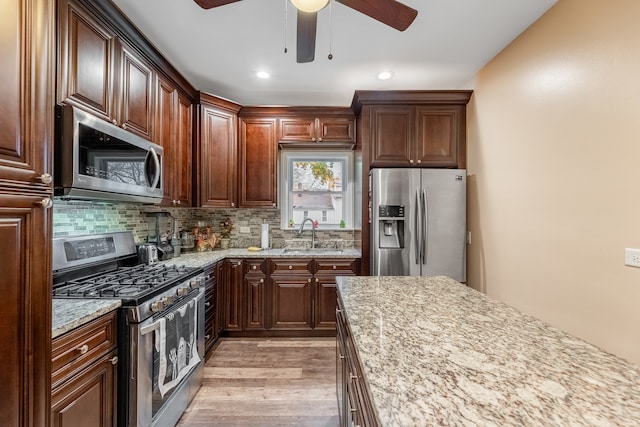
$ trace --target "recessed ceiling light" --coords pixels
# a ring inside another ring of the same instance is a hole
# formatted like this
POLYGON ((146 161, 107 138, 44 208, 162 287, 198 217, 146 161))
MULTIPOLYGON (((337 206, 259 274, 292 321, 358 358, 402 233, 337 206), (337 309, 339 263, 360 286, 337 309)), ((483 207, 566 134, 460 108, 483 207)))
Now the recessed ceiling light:
POLYGON ((257 78, 266 79, 270 77, 270 74, 264 71, 260 71, 256 73, 257 78))
POLYGON ((391 78, 392 76, 392 72, 386 71, 384 71, 377 74, 377 78, 381 80, 386 80, 391 78))

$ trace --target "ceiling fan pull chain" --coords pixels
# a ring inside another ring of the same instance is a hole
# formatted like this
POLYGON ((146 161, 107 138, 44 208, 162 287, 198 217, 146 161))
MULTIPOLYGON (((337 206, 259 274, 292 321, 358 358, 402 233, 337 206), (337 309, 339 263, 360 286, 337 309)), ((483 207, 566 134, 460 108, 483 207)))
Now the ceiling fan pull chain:
POLYGON ((287 44, 287 37, 288 17, 288 0, 284 0, 285 8, 285 20, 284 39, 284 51, 285 55, 288 51, 287 44))
POLYGON ((328 59, 331 60, 333 59, 332 50, 332 1, 330 1, 329 4, 329 11, 330 17, 329 15, 330 20, 329 25, 329 52, 328 59))

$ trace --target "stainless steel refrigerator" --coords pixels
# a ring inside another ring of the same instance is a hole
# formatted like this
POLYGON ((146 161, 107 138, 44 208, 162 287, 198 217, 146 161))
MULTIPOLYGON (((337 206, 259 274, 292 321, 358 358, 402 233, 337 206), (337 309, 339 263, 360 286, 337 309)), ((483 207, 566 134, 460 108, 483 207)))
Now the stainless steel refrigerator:
POLYGON ((411 276, 424 276, 445 275, 461 282, 466 282, 466 170, 458 169, 395 169, 372 169, 370 173, 371 263, 371 275, 384 276, 394 275, 411 276))

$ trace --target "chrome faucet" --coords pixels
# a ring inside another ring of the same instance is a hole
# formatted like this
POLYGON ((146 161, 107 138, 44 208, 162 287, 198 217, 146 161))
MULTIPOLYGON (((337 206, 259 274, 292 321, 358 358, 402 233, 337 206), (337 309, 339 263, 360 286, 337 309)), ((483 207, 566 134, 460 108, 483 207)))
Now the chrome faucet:
POLYGON ((311 218, 307 217, 302 222, 300 227, 298 231, 298 235, 301 235, 303 231, 304 226, 307 221, 311 221, 312 227, 312 235, 311 248, 315 250, 315 231, 314 222, 311 218))

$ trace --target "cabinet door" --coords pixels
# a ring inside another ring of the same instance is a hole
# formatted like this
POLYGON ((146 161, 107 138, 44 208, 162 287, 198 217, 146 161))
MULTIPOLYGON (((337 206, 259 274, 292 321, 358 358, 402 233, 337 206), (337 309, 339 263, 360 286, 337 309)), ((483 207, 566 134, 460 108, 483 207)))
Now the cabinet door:
POLYGON ((116 418, 116 365, 111 362, 117 354, 116 350, 104 356, 90 367, 68 381, 53 391, 51 405, 51 427, 99 426, 104 427, 113 426, 116 418))
POLYGON ((237 164, 236 131, 236 115, 214 107, 202 104, 200 115, 200 138, 199 145, 200 149, 199 180, 199 202, 201 207, 236 207, 236 170, 237 164))
POLYGON ((240 132, 240 207, 276 207, 277 201, 276 157, 277 153, 276 128, 276 120, 260 118, 242 118, 240 132))
POLYGON ((225 260, 227 272, 225 279, 225 296, 226 300, 225 321, 225 328, 230 331, 241 331, 243 326, 242 323, 242 316, 243 312, 242 305, 243 298, 242 293, 243 275, 242 260, 225 260))
POLYGON ((58 58, 58 103, 65 103, 74 105, 90 112, 105 120, 110 121, 116 118, 114 99, 114 60, 117 59, 114 53, 115 45, 115 35, 94 19, 89 13, 79 6, 66 0, 61 0, 58 4, 59 23, 58 42, 59 47, 58 58))
POLYGON ((278 141, 281 142, 302 142, 300 141, 309 142, 315 141, 317 136, 316 127, 316 119, 311 117, 298 117, 294 118, 282 118, 278 120, 279 126, 278 141))
POLYGON ((417 107, 416 112, 416 120, 417 124, 415 141, 416 145, 416 152, 414 157, 419 165, 427 166, 448 167, 458 167, 458 149, 460 114, 465 108, 461 106, 453 106, 451 107, 417 107))
POLYGON ((312 312, 311 297, 312 277, 309 275, 302 275, 298 276, 290 275, 285 276, 271 276, 271 281, 272 297, 271 328, 276 330, 279 329, 288 330, 292 329, 301 330, 308 330, 312 329, 312 312))
POLYGON ((355 143, 355 120, 347 118, 322 118, 318 120, 317 126, 318 140, 328 142, 332 141, 341 142, 351 142, 355 143))
POLYGON ((414 132, 414 108, 401 106, 377 106, 372 108, 371 141, 371 166, 385 167, 386 166, 409 166, 413 164, 415 160, 412 150, 413 145, 412 140, 414 132))
POLYGON ((191 206, 192 194, 192 151, 193 139, 192 135, 193 125, 193 107, 191 101, 185 96, 178 92, 176 107, 175 124, 176 128, 175 149, 175 162, 177 166, 177 170, 174 174, 175 178, 173 196, 175 199, 175 205, 188 207, 191 206))
POLYGON ((265 305, 266 291, 265 275, 248 274, 245 276, 246 300, 246 317, 244 327, 245 330, 264 330, 266 327, 266 309, 265 305))
POLYGON ((174 149, 176 136, 175 134, 176 128, 173 124, 173 120, 176 114, 175 109, 177 91, 174 85, 159 76, 156 80, 156 101, 155 112, 156 110, 155 129, 156 133, 155 142, 163 147, 164 151, 163 162, 163 205, 175 205, 175 193, 174 186, 177 185, 175 177, 178 172, 178 165, 172 152, 174 149))
POLYGON ((116 123, 123 128, 149 140, 153 138, 153 110, 152 106, 153 96, 153 73, 151 67, 140 59, 135 53, 133 49, 120 41, 120 76, 119 80, 120 112, 116 123))
POLYGON ((334 330, 336 327, 336 314, 337 286, 335 276, 331 275, 319 275, 314 278, 314 322, 313 320, 314 329, 321 329, 334 330))

